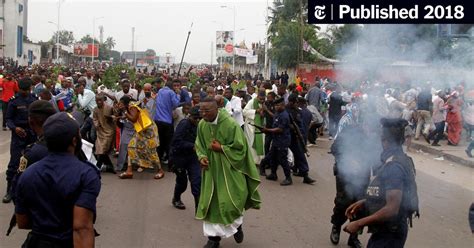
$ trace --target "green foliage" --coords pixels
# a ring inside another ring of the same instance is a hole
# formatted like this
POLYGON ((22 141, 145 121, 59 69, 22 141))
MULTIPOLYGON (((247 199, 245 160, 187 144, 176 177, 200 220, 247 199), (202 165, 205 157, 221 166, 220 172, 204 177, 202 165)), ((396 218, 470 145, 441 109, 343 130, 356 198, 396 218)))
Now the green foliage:
MULTIPOLYGON (((75 39, 72 31, 62 30, 60 30, 59 33, 59 43, 68 46, 74 45, 75 39)), ((54 44, 56 43, 56 36, 58 32, 55 32, 51 38, 49 42, 49 43, 54 44)))
POLYGON ((127 65, 120 64, 112 66, 105 70, 102 82, 107 88, 112 89, 118 89, 118 84, 120 79, 120 75, 123 70, 127 71, 128 76, 130 81, 134 81, 136 77, 135 71, 130 67, 127 65))

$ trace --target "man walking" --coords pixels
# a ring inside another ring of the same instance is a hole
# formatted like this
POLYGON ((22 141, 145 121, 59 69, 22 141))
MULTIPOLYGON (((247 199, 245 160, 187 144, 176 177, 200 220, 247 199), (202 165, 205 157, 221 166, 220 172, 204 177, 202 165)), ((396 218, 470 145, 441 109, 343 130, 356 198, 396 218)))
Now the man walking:
POLYGON ((158 153, 161 163, 167 163, 170 148, 169 148, 171 140, 173 136, 174 129, 173 124, 173 111, 180 103, 180 81, 176 79, 171 82, 167 82, 166 86, 159 90, 158 95, 156 98, 156 109, 154 117, 154 120, 158 128, 158 132, 160 144, 158 148, 158 153))
POLYGON ((417 107, 417 116, 418 116, 415 136, 415 140, 418 140, 421 132, 429 144, 429 139, 426 137, 429 133, 431 122, 431 118, 432 100, 432 96, 430 92, 430 89, 427 84, 423 89, 418 95, 416 99, 417 107), (423 127, 423 132, 421 131, 423 127))
POLYGON ((200 201, 197 209, 196 218, 204 221, 203 228, 204 234, 209 239, 204 248, 217 248, 222 237, 226 238, 233 235, 237 243, 241 243, 244 237, 242 229, 243 212, 250 208, 259 209, 261 201, 257 188, 260 182, 257 170, 249 151, 242 129, 224 109, 218 110, 217 104, 214 98, 206 98, 201 103, 200 110, 203 121, 199 122, 196 143, 196 151, 201 165, 203 169, 202 176, 200 201))

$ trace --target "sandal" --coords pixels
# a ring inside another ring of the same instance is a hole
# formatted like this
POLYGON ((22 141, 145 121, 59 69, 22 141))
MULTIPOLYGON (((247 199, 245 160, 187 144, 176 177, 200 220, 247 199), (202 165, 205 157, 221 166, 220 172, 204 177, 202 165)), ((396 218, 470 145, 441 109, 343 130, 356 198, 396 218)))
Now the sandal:
POLYGON ((121 179, 131 179, 133 178, 133 174, 130 174, 126 172, 122 172, 118 177, 121 179))
POLYGON ((156 175, 155 174, 154 179, 157 179, 158 180, 164 177, 165 174, 164 174, 163 170, 160 169, 156 175))

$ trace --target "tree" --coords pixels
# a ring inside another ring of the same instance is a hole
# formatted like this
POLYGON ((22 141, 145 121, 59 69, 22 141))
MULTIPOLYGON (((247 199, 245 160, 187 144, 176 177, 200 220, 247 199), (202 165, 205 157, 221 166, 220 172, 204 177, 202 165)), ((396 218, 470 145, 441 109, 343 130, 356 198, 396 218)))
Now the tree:
POLYGON ((94 41, 95 44, 99 44, 98 40, 96 39, 93 40, 92 38, 90 35, 87 35, 83 37, 80 40, 81 43, 93 43, 93 41, 94 41))
POLYGON ((271 10, 272 14, 268 31, 268 37, 271 43, 270 57, 275 60, 280 67, 291 68, 297 67, 298 63, 317 61, 317 57, 309 53, 303 51, 302 43, 305 39, 312 47, 321 52, 319 45, 325 45, 324 52, 332 51, 328 46, 329 43, 327 38, 322 41, 318 41, 317 31, 321 28, 319 26, 307 24, 307 1, 299 0, 278 0, 274 2, 274 6, 271 10))
MULTIPOLYGON (((72 31, 62 30, 60 30, 59 33, 59 43, 68 46, 74 44, 75 40, 74 36, 72 31)), ((52 44, 55 44, 56 42, 57 32, 55 32, 51 38, 49 42, 52 44)))
POLYGON ((104 44, 107 48, 107 49, 111 50, 115 47, 116 43, 113 37, 107 37, 106 42, 105 40, 104 44))

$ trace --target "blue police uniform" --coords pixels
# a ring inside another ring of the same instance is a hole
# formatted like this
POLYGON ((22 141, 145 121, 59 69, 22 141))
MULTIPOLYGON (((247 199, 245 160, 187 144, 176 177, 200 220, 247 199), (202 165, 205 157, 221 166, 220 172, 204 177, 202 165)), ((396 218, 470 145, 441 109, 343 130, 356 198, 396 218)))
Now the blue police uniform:
POLYGON ((276 175, 278 165, 281 165, 285 175, 287 178, 291 178, 291 173, 288 161, 288 148, 291 144, 290 123, 289 113, 285 109, 283 112, 275 114, 273 120, 273 128, 278 128, 282 129, 282 133, 272 133, 272 141, 269 153, 265 157, 260 164, 271 164, 271 171, 272 175, 276 175))
POLYGON ((7 178, 7 182, 11 182, 17 171, 22 153, 27 146, 35 141, 35 136, 33 132, 30 128, 28 122, 28 109, 30 104, 37 100, 31 93, 26 96, 18 94, 9 101, 6 115, 8 128, 12 131, 10 147, 10 159, 7 170, 6 174, 7 178), (16 127, 19 127, 25 130, 27 135, 24 139, 17 135, 15 131, 16 127))
MULTIPOLYGON (((26 247, 73 247, 73 210, 75 206, 81 207, 89 210, 95 215, 97 198, 101 188, 100 173, 94 165, 80 160, 73 154, 68 152, 54 152, 49 150, 48 155, 25 170, 19 180, 16 189, 16 199, 15 214, 27 215, 32 229, 24 245, 26 247)), ((71 139, 79 133, 79 125, 70 114, 63 112, 50 116, 43 125, 44 136, 47 143, 56 144, 64 139, 71 139)), ((80 150, 80 144, 75 148, 80 150)))
POLYGON ((199 201, 201 181, 201 172, 198 158, 193 148, 195 143, 197 132, 197 126, 193 124, 190 120, 186 118, 179 123, 175 131, 171 144, 170 160, 173 165, 176 176, 176 181, 174 193, 174 201, 179 200, 182 193, 186 191, 187 187, 188 177, 190 182, 192 195, 194 196, 196 205, 199 201))
MULTIPOLYGON (((366 201, 365 206, 367 209, 370 216, 382 208, 386 203, 386 192, 390 190, 401 190, 403 194, 407 194, 406 188, 408 179, 408 175, 406 170, 401 163, 394 161, 386 161, 395 156, 405 156, 402 147, 398 146, 384 151, 381 156, 382 162, 386 163, 375 171, 375 176, 370 182, 366 192, 366 201)), ((368 248, 386 247, 403 248, 407 238, 408 228, 408 214, 405 207, 406 203, 402 200, 399 212, 395 217, 388 221, 369 226, 369 232, 372 233, 367 245, 368 248)))
MULTIPOLYGON (((293 154, 294 158, 294 164, 295 162, 294 168, 298 171, 299 175, 303 176, 307 176, 309 170, 309 166, 306 158, 304 149, 303 144, 300 143, 297 136, 296 131, 291 132, 291 143, 289 147, 293 154)), ((294 128, 298 128, 303 135, 303 129, 301 116, 300 111, 296 108, 286 108, 290 116, 290 121, 293 120, 297 127, 294 128)))

